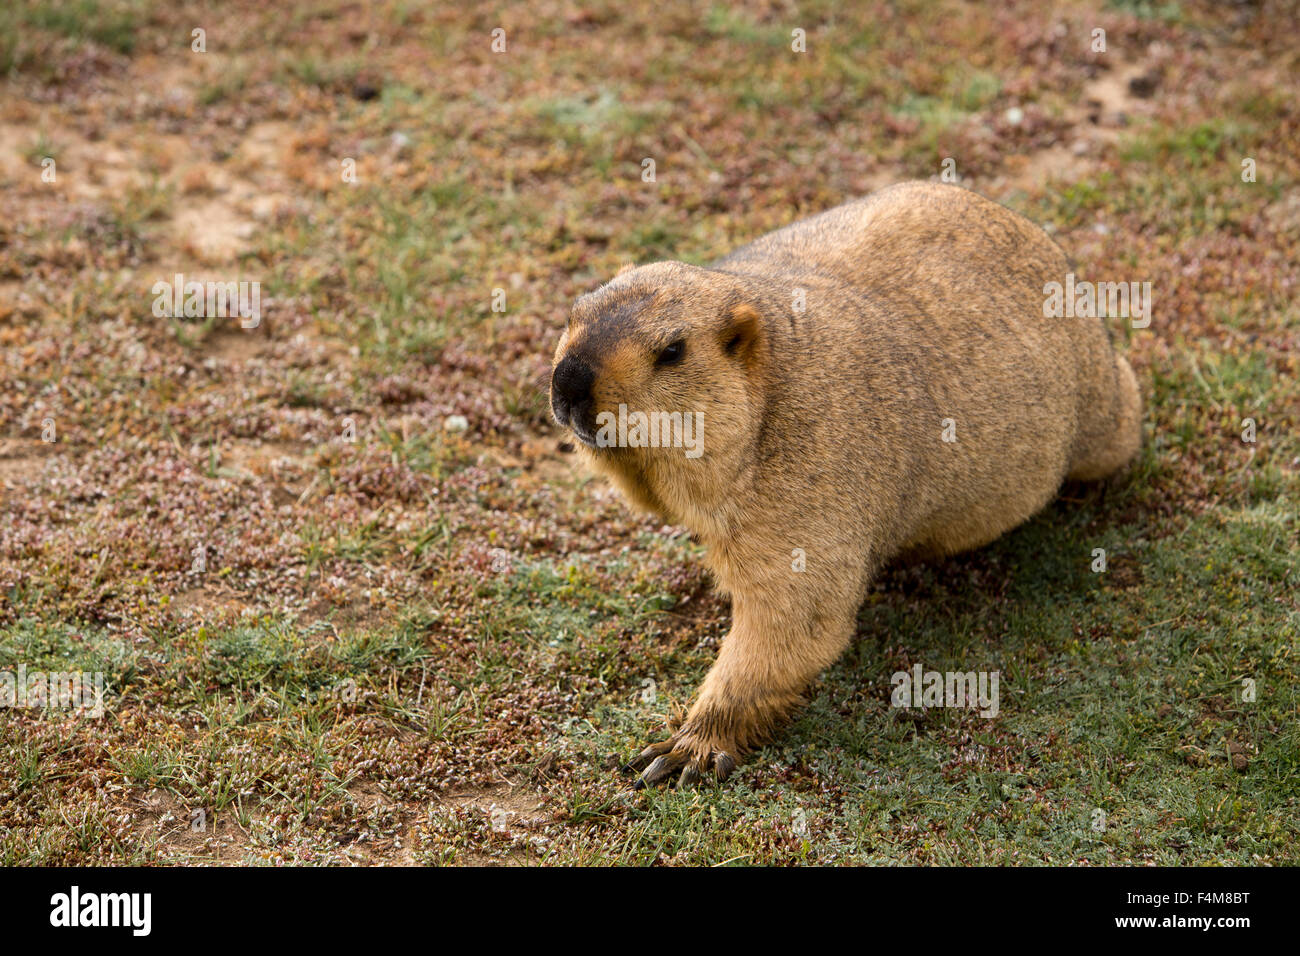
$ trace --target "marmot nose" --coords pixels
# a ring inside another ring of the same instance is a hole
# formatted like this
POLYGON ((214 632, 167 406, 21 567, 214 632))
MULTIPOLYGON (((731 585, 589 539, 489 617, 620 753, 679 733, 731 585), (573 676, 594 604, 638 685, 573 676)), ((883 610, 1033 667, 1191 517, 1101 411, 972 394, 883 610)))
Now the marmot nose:
POLYGON ((586 363, 572 356, 567 356, 558 363, 553 374, 552 387, 557 397, 562 398, 568 406, 575 407, 589 401, 595 376, 593 371, 586 363))

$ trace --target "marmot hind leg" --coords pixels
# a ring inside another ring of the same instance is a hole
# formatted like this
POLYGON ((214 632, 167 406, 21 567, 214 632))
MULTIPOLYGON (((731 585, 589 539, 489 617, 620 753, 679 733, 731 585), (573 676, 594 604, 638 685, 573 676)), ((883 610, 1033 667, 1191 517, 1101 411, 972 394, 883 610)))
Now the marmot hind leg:
POLYGON ((1099 440, 1087 442, 1077 450, 1066 476, 1067 480, 1086 481, 1097 481, 1115 474, 1136 457, 1142 445, 1142 403, 1136 376, 1125 358, 1115 355, 1119 392, 1114 414, 1108 428, 1098 432, 1099 440))

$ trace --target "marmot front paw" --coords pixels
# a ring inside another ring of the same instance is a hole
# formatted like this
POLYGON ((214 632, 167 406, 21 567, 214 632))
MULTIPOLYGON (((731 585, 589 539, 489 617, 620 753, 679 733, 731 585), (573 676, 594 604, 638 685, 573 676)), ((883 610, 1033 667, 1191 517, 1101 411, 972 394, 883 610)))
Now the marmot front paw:
POLYGON ((623 769, 628 772, 640 772, 633 786, 638 789, 668 781, 677 773, 677 786, 691 786, 706 780, 721 782, 736 768, 735 746, 721 741, 710 741, 696 736, 687 724, 667 740, 649 745, 623 769))

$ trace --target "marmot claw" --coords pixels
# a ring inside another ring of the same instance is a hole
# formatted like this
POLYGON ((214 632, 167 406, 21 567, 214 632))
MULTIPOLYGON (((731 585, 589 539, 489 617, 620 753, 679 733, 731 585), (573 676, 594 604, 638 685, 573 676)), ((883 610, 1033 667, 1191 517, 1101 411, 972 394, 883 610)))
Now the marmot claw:
POLYGON ((726 751, 709 748, 701 754, 699 748, 682 737, 674 737, 647 747, 624 767, 625 772, 640 772, 633 785, 634 789, 641 789, 667 781, 680 770, 676 784, 679 788, 693 786, 707 780, 724 781, 736 767, 736 759, 726 751))

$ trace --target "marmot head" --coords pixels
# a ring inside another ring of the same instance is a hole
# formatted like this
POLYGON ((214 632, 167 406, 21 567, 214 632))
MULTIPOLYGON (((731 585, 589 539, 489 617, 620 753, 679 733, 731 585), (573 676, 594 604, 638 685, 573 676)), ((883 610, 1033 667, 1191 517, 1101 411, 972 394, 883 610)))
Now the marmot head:
POLYGON ((600 289, 577 300, 555 353, 550 395, 555 421, 571 429, 596 467, 613 475, 637 503, 683 520, 683 495, 702 507, 707 489, 725 495, 728 482, 749 460, 762 420, 767 341, 760 315, 736 276, 674 262, 664 262, 625 271, 600 289))

